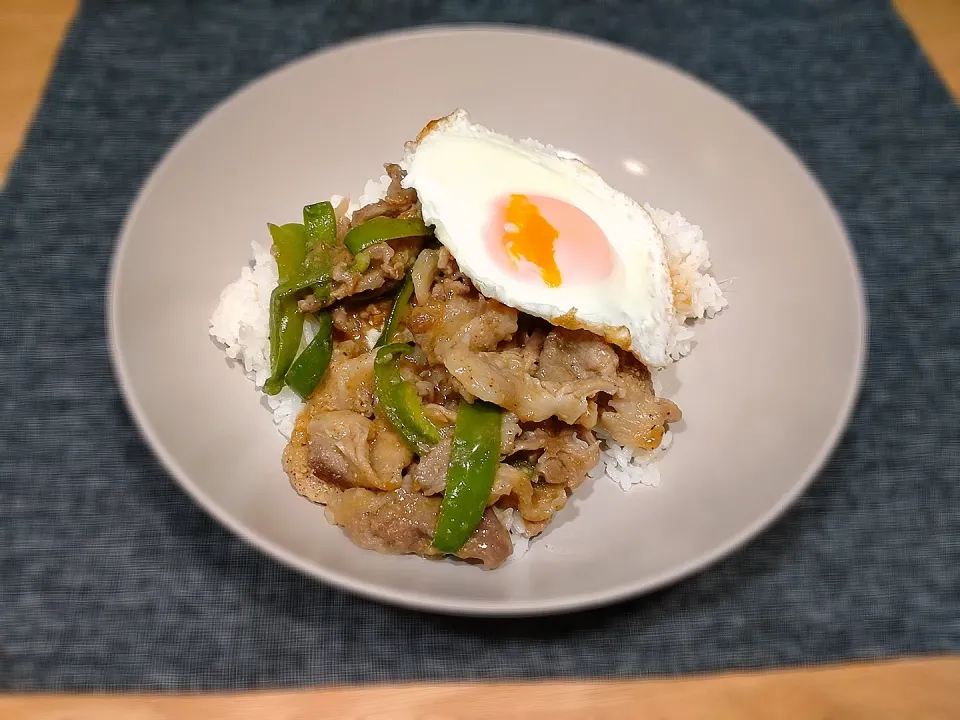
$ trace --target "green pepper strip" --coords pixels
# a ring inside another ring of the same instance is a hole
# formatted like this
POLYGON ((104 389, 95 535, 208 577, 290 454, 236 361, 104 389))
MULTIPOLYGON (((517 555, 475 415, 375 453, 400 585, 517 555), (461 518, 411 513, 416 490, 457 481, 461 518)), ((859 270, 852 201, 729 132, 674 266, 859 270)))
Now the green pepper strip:
POLYGON ((281 284, 297 278, 302 274, 307 252, 305 227, 297 223, 290 223, 279 226, 268 222, 268 226, 273 242, 273 253, 278 265, 278 283, 281 284))
POLYGON ((278 394, 283 387, 285 374, 295 358, 302 339, 303 317, 298 311, 296 298, 282 297, 278 291, 283 284, 297 281, 302 274, 306 251, 306 233, 303 225, 291 224, 280 226, 267 224, 273 240, 273 251, 278 265, 278 286, 271 295, 270 314, 271 375, 264 385, 264 392, 270 395, 278 394))
POLYGON ((314 338, 300 354, 287 371, 284 382, 304 400, 308 399, 321 380, 330 362, 333 346, 331 317, 329 312, 322 312, 317 314, 319 328, 314 338))
POLYGON ((344 244, 354 256, 375 244, 399 238, 427 236, 431 234, 431 230, 418 218, 399 219, 386 217, 375 217, 349 230, 344 239, 344 244))
POLYGON ((290 298, 311 287, 319 299, 325 299, 329 293, 329 282, 330 278, 329 274, 322 273, 317 275, 307 276, 297 280, 278 285, 274 292, 278 295, 278 299, 283 300, 290 298))
POLYGON ((307 244, 308 250, 318 243, 331 247, 336 244, 337 234, 337 223, 334 209, 330 201, 325 201, 303 207, 303 214, 304 224, 307 234, 307 244))
POLYGON ((305 263, 302 285, 309 285, 314 295, 321 299, 329 296, 331 281, 331 252, 328 246, 317 244, 308 252, 305 263))
POLYGON ((421 456, 440 440, 440 435, 436 426, 426 417, 421 401, 414 385, 402 379, 400 373, 399 358, 409 354, 413 349, 410 344, 396 343, 379 347, 374 363, 374 386, 375 396, 378 406, 386 416, 392 426, 411 448, 421 456))
POLYGON ((492 489, 500 457, 501 435, 501 408, 479 400, 471 404, 465 401, 460 402, 452 444, 444 494, 432 546, 444 553, 457 553, 469 538, 481 520, 492 489))
POLYGON ((329 251, 337 244, 337 223, 336 216, 332 203, 325 201, 303 207, 303 215, 307 236, 307 254, 305 262, 305 274, 307 278, 317 278, 306 285, 312 287, 312 292, 318 297, 323 297, 328 291, 331 260, 329 251))
POLYGON ((399 324, 407 310, 413 290, 412 279, 409 272, 405 277, 393 302, 381 333, 374 347, 381 347, 390 343, 393 339, 395 335, 399 324))

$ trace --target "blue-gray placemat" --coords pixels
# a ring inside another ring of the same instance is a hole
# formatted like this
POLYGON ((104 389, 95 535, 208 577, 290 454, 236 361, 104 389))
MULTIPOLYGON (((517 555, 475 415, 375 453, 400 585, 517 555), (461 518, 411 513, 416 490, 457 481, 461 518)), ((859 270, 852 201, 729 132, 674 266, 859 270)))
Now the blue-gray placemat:
POLYGON ((725 2, 528 0, 336 0, 204 2, 89 1, 71 28, 43 102, 0 200, 0 687, 8 689, 220 689, 363 681, 667 674, 960 651, 960 113, 893 11, 882 1, 725 2), (499 21, 545 25, 602 37, 665 59, 723 90, 763 119, 803 157, 841 212, 864 270, 871 316, 870 355, 862 397, 844 441, 809 492, 774 527, 736 554, 698 576, 646 597, 589 613, 530 620, 481 620, 430 616, 357 599, 288 570, 229 534, 197 508, 161 468, 129 419, 110 370, 104 324, 105 273, 121 222, 143 179, 177 137, 218 101, 260 74, 304 53, 362 34, 424 22, 499 21))

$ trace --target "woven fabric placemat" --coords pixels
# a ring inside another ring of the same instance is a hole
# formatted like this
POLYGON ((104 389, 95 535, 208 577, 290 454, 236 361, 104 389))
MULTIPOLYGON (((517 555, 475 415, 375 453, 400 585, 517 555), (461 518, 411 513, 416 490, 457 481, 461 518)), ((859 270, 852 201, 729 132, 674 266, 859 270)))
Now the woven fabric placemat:
POLYGON ((0 201, 0 687, 8 689, 223 689, 386 680, 642 676, 960 651, 960 113, 891 8, 880 0, 771 2, 402 0, 319 0, 204 2, 90 0, 71 28, 43 101, 0 201), (426 23, 461 21, 510 22, 550 26, 605 38, 671 62, 729 94, 771 126, 807 162, 843 216, 864 271, 870 307, 870 354, 862 397, 844 441, 808 493, 774 527, 728 559, 695 577, 646 597, 589 613, 529 620, 482 620, 440 617, 387 607, 350 596, 288 570, 229 534, 194 505, 158 464, 127 415, 110 367, 104 327, 105 275, 122 220, 147 173, 180 134, 226 95, 285 61, 361 34, 426 23))

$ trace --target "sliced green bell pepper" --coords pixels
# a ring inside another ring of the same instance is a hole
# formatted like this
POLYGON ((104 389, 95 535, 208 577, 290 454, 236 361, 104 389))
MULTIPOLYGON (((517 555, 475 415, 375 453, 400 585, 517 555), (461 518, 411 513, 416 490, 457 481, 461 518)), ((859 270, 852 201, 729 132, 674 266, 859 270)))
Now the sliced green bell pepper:
POLYGON ((311 289, 319 299, 325 299, 329 294, 330 289, 329 286, 330 277, 329 272, 321 272, 314 275, 306 275, 297 280, 278 285, 275 291, 281 300, 287 299, 297 295, 306 289, 311 289))
POLYGON ((330 247, 336 244, 337 236, 337 224, 335 212, 332 203, 325 201, 303 207, 303 215, 307 236, 307 244, 308 250, 318 244, 330 247))
POLYGON ((409 354, 413 349, 411 345, 402 343, 395 343, 380 347, 374 360, 374 391, 377 404, 392 426, 414 452, 423 455, 440 440, 439 430, 425 415, 422 403, 414 385, 401 377, 399 363, 400 358, 409 354))
POLYGON ((480 522, 492 489, 500 457, 502 410, 495 405, 477 400, 473 404, 461 399, 459 406, 452 444, 444 495, 432 545, 443 553, 456 553, 469 538, 480 522))
POLYGON ((302 272, 307 253, 307 238, 305 226, 297 223, 290 223, 279 226, 268 222, 268 227, 273 243, 273 254, 276 260, 278 268, 278 284, 282 284, 300 276, 302 272))
POLYGON ((381 347, 391 343, 396 333, 398 325, 407 311, 413 288, 411 275, 408 273, 405 277, 393 301, 382 331, 374 347, 381 347))
POLYGON ((287 372, 285 378, 285 383, 299 395, 304 400, 308 399, 321 380, 329 364, 332 354, 333 346, 331 317, 329 312, 324 311, 316 315, 319 325, 316 335, 302 352, 297 357, 287 372))
POLYGON ((284 385, 284 376, 295 358, 302 338, 303 318, 298 311, 296 298, 292 297, 282 297, 279 290, 285 283, 294 282, 302 275, 306 252, 306 232, 304 226, 299 224, 286 224, 282 226, 268 224, 273 243, 273 252, 278 268, 278 286, 271 295, 269 332, 271 353, 271 375, 264 385, 264 392, 270 395, 278 394, 284 385))
POLYGON ((431 231, 420 218, 399 219, 380 216, 373 218, 349 230, 344 239, 344 244, 351 253, 355 255, 378 243, 400 238, 411 237, 420 237, 430 235, 431 231))

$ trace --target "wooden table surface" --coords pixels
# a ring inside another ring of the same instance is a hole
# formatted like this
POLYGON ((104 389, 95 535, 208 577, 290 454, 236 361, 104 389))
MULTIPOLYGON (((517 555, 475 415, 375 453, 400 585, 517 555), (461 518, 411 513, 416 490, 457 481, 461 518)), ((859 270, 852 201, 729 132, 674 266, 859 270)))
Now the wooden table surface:
MULTIPOLYGON (((458 684, 389 686, 203 695, 64 695, 9 694, 0 697, 0 718, 27 720, 161 720, 177 718, 203 720, 208 718, 288 720, 326 718, 515 718, 542 717, 560 720, 573 717, 732 720, 776 718, 780 720, 862 718, 866 720, 960 718, 960 657, 943 657, 809 669, 726 674, 705 677, 601 683, 581 682, 474 685, 458 684)), ((0 178, 5 175, 34 111, 65 30, 76 9, 76 0, 0 0, 0 178)), ((897 0, 896 5, 954 96, 960 96, 960 0, 897 0)))

